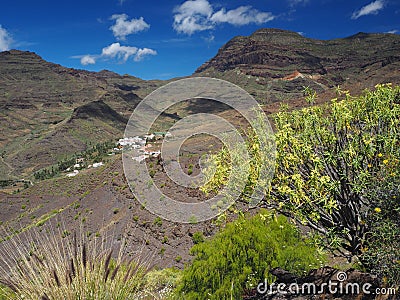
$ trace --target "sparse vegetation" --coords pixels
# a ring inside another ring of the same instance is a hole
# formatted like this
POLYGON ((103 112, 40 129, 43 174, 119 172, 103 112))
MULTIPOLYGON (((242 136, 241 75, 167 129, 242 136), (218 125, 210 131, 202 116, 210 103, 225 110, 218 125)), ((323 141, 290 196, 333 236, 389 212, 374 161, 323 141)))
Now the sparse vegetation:
POLYGON ((166 250, 166 249, 164 246, 160 248, 159 253, 160 255, 164 255, 164 254, 166 250))
POLYGON ((154 225, 161 226, 162 224, 162 219, 160 217, 156 217, 153 222, 154 225))
POLYGON ((192 175, 194 166, 192 165, 194 164, 189 164, 188 167, 188 172, 187 170, 188 174, 188 175, 192 175))

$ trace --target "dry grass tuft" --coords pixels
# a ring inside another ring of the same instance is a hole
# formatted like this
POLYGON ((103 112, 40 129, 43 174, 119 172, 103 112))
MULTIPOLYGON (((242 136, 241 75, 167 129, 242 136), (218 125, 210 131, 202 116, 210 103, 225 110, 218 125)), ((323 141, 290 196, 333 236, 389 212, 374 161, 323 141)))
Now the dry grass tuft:
MULTIPOLYGON (((149 264, 135 259, 125 259, 123 253, 123 246, 115 247, 111 239, 96 238, 89 241, 84 234, 72 234, 62 239, 62 230, 51 230, 51 234, 46 234, 31 230, 33 231, 21 233, 25 236, 15 236, 11 239, 0 244, 0 284, 4 286, 0 289, 6 299, 58 300, 59 299, 112 300, 141 299, 147 299, 151 292, 146 290, 144 278, 149 268, 149 264)), ((123 240, 120 245, 125 245, 123 240)))

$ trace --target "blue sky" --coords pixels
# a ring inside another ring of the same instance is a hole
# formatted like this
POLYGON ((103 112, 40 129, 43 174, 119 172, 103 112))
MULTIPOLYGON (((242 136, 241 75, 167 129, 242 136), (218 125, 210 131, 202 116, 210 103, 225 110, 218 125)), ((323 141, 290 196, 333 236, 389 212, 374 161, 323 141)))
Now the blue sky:
POLYGON ((0 12, 0 50, 16 49, 33 51, 47 60, 64 66, 95 71, 106 69, 122 74, 129 74, 145 79, 164 79, 192 74, 197 67, 215 55, 220 47, 233 37, 239 35, 248 35, 260 28, 268 27, 292 30, 311 38, 328 39, 344 37, 360 32, 383 32, 400 33, 400 1, 396 0, 279 0, 246 1, 242 0, 192 0, 188 1, 142 0, 114 0, 88 1, 14 0, 2 2, 0 12))

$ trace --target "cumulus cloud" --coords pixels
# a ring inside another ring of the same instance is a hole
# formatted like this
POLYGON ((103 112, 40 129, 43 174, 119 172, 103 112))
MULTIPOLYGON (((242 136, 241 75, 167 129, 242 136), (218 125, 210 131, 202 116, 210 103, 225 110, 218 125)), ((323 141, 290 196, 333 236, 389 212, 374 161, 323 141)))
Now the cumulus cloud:
POLYGON ((190 35, 197 31, 202 31, 214 28, 209 19, 212 15, 213 11, 212 7, 207 0, 189 0, 174 9, 174 20, 173 27, 177 32, 186 34, 190 35))
POLYGON ((116 58, 125 62, 131 57, 133 57, 134 61, 138 61, 142 60, 145 56, 152 55, 157 55, 157 52, 155 50, 147 48, 140 48, 129 46, 121 46, 120 43, 114 43, 102 49, 102 52, 101 57, 108 58, 116 58))
POLYGON ((90 55, 84 55, 86 56, 82 56, 80 60, 81 64, 84 65, 95 64, 96 62, 96 58, 94 56, 90 55))
POLYGON ((157 52, 155 50, 147 48, 142 48, 144 49, 138 49, 138 50, 134 58, 135 61, 141 61, 145 56, 152 55, 157 55, 157 52))
POLYGON ((116 57, 126 62, 129 58, 131 56, 136 54, 138 50, 138 48, 137 47, 125 46, 121 46, 120 43, 114 43, 102 49, 102 56, 105 57, 109 57, 114 58, 116 57))
POLYGON ((219 23, 228 23, 234 25, 238 25, 238 26, 250 24, 250 23, 261 24, 268 22, 274 19, 274 17, 271 13, 267 12, 261 12, 255 9, 250 6, 242 6, 235 9, 227 11, 224 8, 213 14, 210 19, 212 22, 219 23))
POLYGON ((131 46, 122 46, 119 42, 113 43, 108 46, 103 48, 101 54, 95 55, 88 54, 88 55, 73 56, 72 58, 79 58, 82 65, 87 66, 85 65, 96 64, 98 60, 115 59, 120 62, 125 63, 128 59, 133 58, 133 60, 137 62, 143 60, 146 56, 153 55, 157 55, 157 52, 155 50, 148 48, 139 48, 131 46))
POLYGON ((374 15, 378 14, 379 11, 383 9, 384 5, 385 4, 383 0, 377 0, 375 1, 370 3, 364 6, 360 9, 354 12, 352 15, 351 19, 357 19, 362 16, 369 15, 373 14, 374 15))
POLYGON ((12 39, 10 35, 6 29, 4 29, 0 24, 0 51, 6 51, 10 49, 12 43, 12 39))
POLYGON ((189 0, 174 9, 174 16, 173 29, 179 33, 190 35, 197 31, 202 31, 212 29, 218 24, 225 23, 238 26, 246 25, 251 23, 262 24, 270 21, 274 19, 274 16, 269 12, 262 12, 250 6, 241 6, 235 9, 229 10, 223 8, 215 12, 208 0, 189 0))
POLYGON ((145 22, 143 16, 138 19, 134 19, 128 20, 128 15, 124 14, 115 14, 111 16, 111 20, 115 20, 115 24, 110 27, 115 37, 120 40, 125 40, 127 35, 128 35, 142 31, 147 29, 151 27, 150 26, 149 24, 145 22))

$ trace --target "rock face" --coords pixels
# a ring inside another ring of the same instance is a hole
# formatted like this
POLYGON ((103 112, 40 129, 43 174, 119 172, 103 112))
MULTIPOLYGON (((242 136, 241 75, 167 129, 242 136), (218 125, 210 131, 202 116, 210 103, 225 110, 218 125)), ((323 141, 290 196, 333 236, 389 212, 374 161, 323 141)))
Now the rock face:
POLYGON ((241 36, 233 38, 219 50, 216 56, 201 66, 196 70, 195 75, 208 75, 227 79, 243 87, 260 100, 267 103, 300 96, 299 87, 306 86, 311 86, 320 93, 338 85, 344 86, 354 92, 373 87, 378 83, 391 82, 396 83, 400 82, 400 36, 393 34, 370 34, 360 33, 346 38, 330 40, 317 40, 304 37, 297 33, 278 29, 261 29, 247 37, 241 36))

